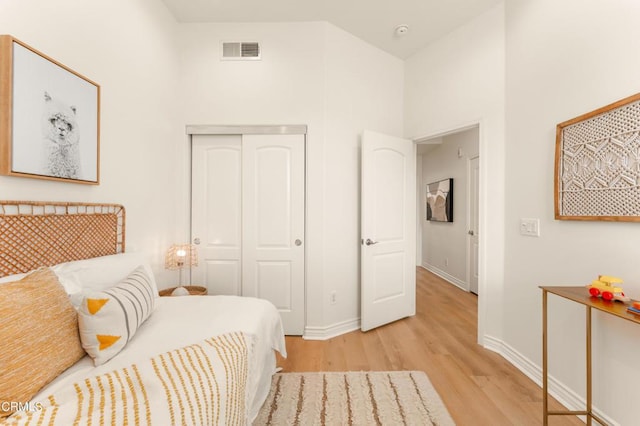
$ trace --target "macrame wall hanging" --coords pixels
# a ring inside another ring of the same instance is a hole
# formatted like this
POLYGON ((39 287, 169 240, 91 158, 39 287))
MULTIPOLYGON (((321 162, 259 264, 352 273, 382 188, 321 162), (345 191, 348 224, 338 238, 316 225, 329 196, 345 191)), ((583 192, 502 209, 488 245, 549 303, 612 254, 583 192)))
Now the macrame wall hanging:
POLYGON ((555 165, 555 219, 567 220, 640 221, 640 93, 557 125, 555 165))

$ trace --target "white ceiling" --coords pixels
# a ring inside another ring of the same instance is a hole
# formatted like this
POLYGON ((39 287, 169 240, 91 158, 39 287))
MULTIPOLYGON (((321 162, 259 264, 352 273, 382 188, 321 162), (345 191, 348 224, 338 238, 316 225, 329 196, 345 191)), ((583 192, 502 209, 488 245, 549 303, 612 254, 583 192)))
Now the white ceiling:
POLYGON ((384 50, 402 59, 409 57, 423 47, 502 1, 503 0, 162 0, 179 22, 256 22, 327 21, 384 50), (405 24, 409 26, 409 32, 401 38, 395 35, 395 27, 405 24))

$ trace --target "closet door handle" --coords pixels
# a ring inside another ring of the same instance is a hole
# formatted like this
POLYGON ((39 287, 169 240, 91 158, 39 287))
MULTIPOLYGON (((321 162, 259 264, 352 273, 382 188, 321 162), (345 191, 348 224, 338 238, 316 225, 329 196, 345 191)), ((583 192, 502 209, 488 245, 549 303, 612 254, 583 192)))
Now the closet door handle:
POLYGON ((198 237, 194 238, 193 242, 195 245, 199 245, 200 243, 200 238, 196 238, 198 237))
POLYGON ((296 239, 295 241, 295 245, 297 246, 301 246, 302 245, 302 241, 300 239, 296 239))

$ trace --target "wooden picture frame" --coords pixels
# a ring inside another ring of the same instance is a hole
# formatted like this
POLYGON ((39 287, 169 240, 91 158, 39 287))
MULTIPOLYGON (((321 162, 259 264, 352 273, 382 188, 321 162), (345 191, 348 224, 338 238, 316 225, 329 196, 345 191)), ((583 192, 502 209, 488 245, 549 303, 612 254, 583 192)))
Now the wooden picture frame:
POLYGON ((99 185, 100 109, 100 86, 80 74, 9 35, 0 35, 0 174, 7 175, 95 185, 99 185))
POLYGON ((453 222, 453 178, 449 178, 427 184, 426 189, 426 220, 436 222, 453 222))
POLYGON ((555 169, 555 219, 562 220, 623 221, 640 221, 640 93, 639 93, 557 125, 556 134, 555 169))

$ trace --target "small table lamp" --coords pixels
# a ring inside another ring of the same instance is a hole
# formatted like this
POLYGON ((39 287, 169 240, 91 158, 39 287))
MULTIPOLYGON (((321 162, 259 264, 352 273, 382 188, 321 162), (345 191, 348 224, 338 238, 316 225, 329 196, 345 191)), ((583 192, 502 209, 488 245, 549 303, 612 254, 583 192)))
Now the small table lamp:
POLYGON ((180 296, 189 294, 188 290, 183 287, 182 280, 182 270, 186 267, 190 268, 198 265, 197 251, 194 245, 190 244, 173 244, 168 250, 165 257, 165 269, 173 270, 178 269, 179 271, 179 286, 172 292, 172 296, 180 296))

